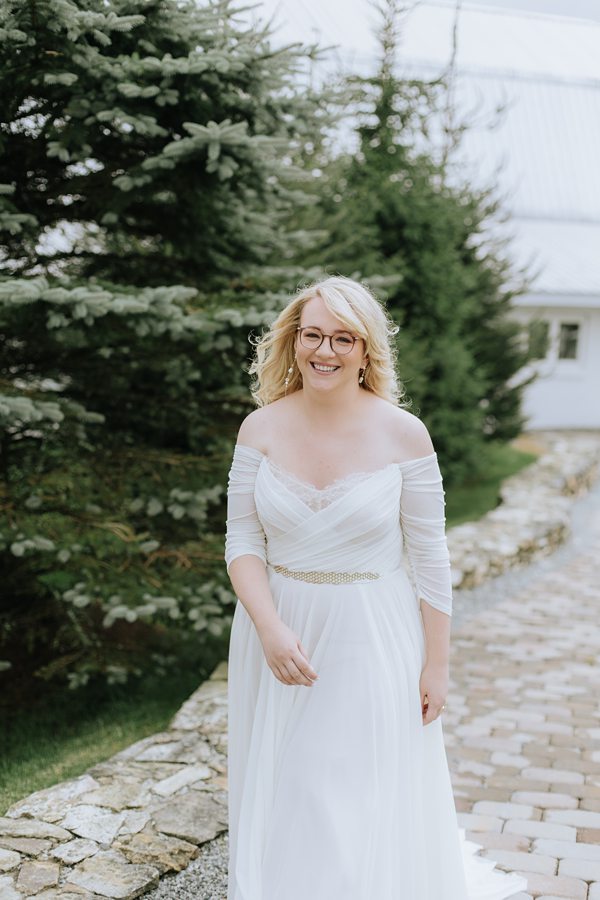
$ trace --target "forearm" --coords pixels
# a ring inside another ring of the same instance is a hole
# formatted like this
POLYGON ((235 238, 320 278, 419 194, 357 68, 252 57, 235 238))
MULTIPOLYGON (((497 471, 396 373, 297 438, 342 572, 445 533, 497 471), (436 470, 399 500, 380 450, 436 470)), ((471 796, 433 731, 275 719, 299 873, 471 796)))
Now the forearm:
POLYGON ((426 663, 443 666, 449 665, 450 636, 451 628, 451 616, 433 607, 426 600, 420 599, 420 606, 425 635, 426 655, 426 663))
POLYGON ((279 617, 274 605, 265 564, 258 556, 246 554, 235 558, 232 562, 228 571, 230 580, 236 595, 249 614, 259 635, 264 630, 277 621, 279 617))

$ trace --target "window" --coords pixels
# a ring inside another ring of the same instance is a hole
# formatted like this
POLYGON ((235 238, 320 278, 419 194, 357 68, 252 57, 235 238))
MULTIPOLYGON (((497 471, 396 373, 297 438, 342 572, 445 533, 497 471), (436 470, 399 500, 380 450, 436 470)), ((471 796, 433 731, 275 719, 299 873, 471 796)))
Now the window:
POLYGON ((561 359, 577 359, 579 332, 579 323, 568 323, 560 322, 558 358, 561 359))
POLYGON ((549 322, 542 320, 532 320, 527 324, 528 342, 528 350, 531 359, 542 359, 546 357, 549 346, 549 322))

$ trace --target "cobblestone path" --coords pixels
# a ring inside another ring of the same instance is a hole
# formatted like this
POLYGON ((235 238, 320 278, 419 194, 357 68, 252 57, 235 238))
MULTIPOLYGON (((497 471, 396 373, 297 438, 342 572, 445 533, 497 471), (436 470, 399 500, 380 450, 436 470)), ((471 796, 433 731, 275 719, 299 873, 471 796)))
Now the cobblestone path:
POLYGON ((503 599, 498 599, 498 584, 492 589, 497 602, 471 616, 461 615, 462 622, 452 635, 451 683, 443 725, 459 820, 468 837, 487 848, 481 854, 492 856, 502 868, 523 872, 529 880, 529 892, 518 895, 519 900, 569 898, 576 900, 600 900, 600 492, 597 485, 576 515, 574 537, 570 544, 527 574, 526 583, 503 599))

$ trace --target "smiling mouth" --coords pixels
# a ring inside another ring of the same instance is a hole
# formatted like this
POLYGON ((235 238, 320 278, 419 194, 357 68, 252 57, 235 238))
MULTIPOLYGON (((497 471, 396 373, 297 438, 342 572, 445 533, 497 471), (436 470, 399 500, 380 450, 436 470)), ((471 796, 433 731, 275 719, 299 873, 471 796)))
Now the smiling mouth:
POLYGON ((331 374, 337 370, 340 366, 333 366, 317 364, 313 362, 309 363, 313 368, 313 369, 321 374, 331 374))

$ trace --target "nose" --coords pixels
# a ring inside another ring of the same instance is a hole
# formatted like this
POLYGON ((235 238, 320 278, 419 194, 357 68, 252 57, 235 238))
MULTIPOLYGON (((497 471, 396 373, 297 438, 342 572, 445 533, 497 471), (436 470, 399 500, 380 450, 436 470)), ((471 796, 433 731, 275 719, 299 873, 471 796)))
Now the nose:
POLYGON ((332 336, 325 336, 319 348, 314 352, 319 356, 323 355, 328 357, 337 355, 335 351, 332 344, 332 336))

